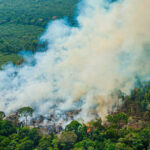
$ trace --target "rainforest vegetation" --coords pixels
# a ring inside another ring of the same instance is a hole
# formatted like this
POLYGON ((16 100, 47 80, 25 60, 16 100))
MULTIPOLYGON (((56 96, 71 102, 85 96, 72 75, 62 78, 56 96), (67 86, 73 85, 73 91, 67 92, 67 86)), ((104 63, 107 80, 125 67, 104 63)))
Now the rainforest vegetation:
POLYGON ((29 50, 33 52, 35 52, 38 48, 38 39, 42 33, 43 33, 45 28, 49 21, 50 21, 61 18, 67 16, 71 23, 72 24, 74 24, 73 16, 74 10, 75 7, 78 1, 79 0, 0 0, 0 65, 1 65, 9 61, 13 61, 14 63, 19 64, 22 62, 22 59, 17 55, 19 51, 24 50, 29 50))
MULTIPOLYGON (((44 135, 40 128, 28 126, 28 117, 32 117, 34 111, 33 108, 27 107, 20 108, 17 112, 16 118, 12 121, 5 116, 5 112, 0 111, 0 150, 150 150, 150 83, 138 83, 138 85, 133 89, 129 95, 125 95, 119 91, 118 93, 123 104, 114 112, 110 112, 106 118, 106 121, 102 122, 101 118, 98 118, 85 124, 80 122, 81 121, 74 120, 67 125, 60 133, 51 132, 44 135), (19 120, 20 116, 24 120, 24 124, 20 124, 19 120)), ((44 46, 38 44, 38 39, 43 32, 48 22, 57 19, 67 16, 71 24, 74 25, 75 21, 73 17, 74 8, 79 0, 0 0, 0 66, 7 62, 12 61, 19 66, 24 60, 17 55, 20 50, 29 50, 34 53, 39 47, 44 46)), ((110 0, 111 2, 117 0, 110 0)))
MULTIPOLYGON (((120 94, 123 101, 122 107, 118 109, 115 113, 110 113, 107 117, 106 121, 103 124, 100 118, 96 120, 86 123, 88 124, 81 123, 75 120, 68 124, 62 132, 58 134, 52 132, 46 135, 41 133, 39 128, 30 128, 24 124, 23 126, 19 126, 15 123, 3 118, 5 116, 4 112, 0 112, 0 149, 3 150, 150 150, 150 83, 144 83, 139 86, 133 90, 130 95, 126 95, 120 94)), ((25 117, 32 116, 33 109, 29 107, 25 107, 18 110, 18 114, 25 117)))

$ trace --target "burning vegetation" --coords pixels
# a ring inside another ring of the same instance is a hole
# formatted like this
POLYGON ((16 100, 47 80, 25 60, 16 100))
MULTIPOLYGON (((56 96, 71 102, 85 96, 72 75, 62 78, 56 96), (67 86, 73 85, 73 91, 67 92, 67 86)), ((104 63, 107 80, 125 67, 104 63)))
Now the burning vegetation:
POLYGON ((121 108, 119 107, 117 111, 109 114, 106 118, 105 122, 98 118, 85 124, 85 123, 74 120, 75 116, 78 115, 79 111, 69 111, 62 115, 62 119, 64 122, 61 122, 57 123, 58 119, 56 114, 51 114, 45 118, 44 116, 34 117, 33 109, 29 107, 25 107, 18 110, 17 112, 10 115, 5 115, 2 111, 0 114, 0 149, 3 150, 47 150, 51 149, 60 150, 88 150, 86 149, 99 150, 101 149, 106 150, 142 150, 150 148, 150 112, 149 108, 150 100, 150 84, 143 84, 142 87, 135 88, 130 95, 124 96, 124 102, 121 108), (69 123, 65 125, 62 124, 65 122, 69 123))
POLYGON ((34 54, 23 54, 24 63, 19 66, 15 66, 11 64, 4 66, 0 73, 0 110, 5 111, 7 115, 1 111, 0 116, 0 150, 82 150, 150 150, 150 144, 150 75, 150 43, 150 14, 150 0, 126 0, 122 1, 88 0, 83 0, 78 7, 78 16, 76 17, 77 25, 71 25, 66 18, 58 20, 57 19, 50 23, 40 40, 47 44, 45 52, 38 52, 34 54))
POLYGON ((101 149, 106 150, 141 150, 148 149, 150 145, 150 112, 149 108, 150 102, 150 83, 145 83, 140 86, 135 88, 130 95, 123 95, 123 105, 116 110, 116 112, 111 112, 106 118, 104 122, 99 118, 95 120, 85 123, 75 120, 75 116, 81 111, 68 111, 61 114, 62 122, 57 122, 61 120, 57 118, 60 114, 59 115, 54 113, 46 117, 44 116, 33 117, 34 115, 33 109, 29 107, 25 107, 20 109, 15 113, 5 116, 4 112, 0 113, 1 118, 0 121, 0 149, 5 150, 13 149, 22 150, 47 150, 51 149, 62 150, 62 149, 67 150, 84 150, 88 149, 99 150, 101 149), (65 126, 64 123, 68 122, 65 126))

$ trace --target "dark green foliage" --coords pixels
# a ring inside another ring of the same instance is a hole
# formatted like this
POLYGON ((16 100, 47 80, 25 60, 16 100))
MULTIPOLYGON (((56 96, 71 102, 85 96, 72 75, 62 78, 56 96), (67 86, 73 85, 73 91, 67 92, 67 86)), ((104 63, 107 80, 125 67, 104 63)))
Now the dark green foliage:
POLYGON ((0 120, 0 135, 3 136, 7 136, 8 135, 16 132, 16 128, 14 126, 11 121, 6 120, 2 121, 4 120, 0 120))
POLYGON ((37 146, 41 138, 41 134, 40 136, 39 131, 37 128, 32 128, 34 129, 31 129, 28 135, 29 139, 33 141, 35 147, 36 146, 37 146))
POLYGON ((92 149, 94 150, 96 146, 95 141, 90 140, 90 139, 87 138, 83 140, 84 141, 79 142, 74 145, 74 148, 87 149, 91 148, 89 149, 93 150, 92 149))
POLYGON ((45 27, 45 26, 49 20, 53 19, 55 15, 58 19, 59 18, 66 16, 71 17, 76 3, 79 1, 77 0, 49 0, 23 0, 8 0, 6 1, 0 0, 0 18, 3 18, 0 20, 0 24, 12 23, 14 24, 33 25, 45 27))
POLYGON ((71 144, 75 143, 77 139, 77 135, 72 131, 66 131, 62 133, 60 137, 60 142, 64 143, 68 143, 71 144))
POLYGON ((64 131, 61 135, 59 139, 60 144, 61 142, 61 147, 64 149, 71 149, 76 142, 77 140, 77 135, 72 131, 64 131))
POLYGON ((20 139, 20 144, 17 145, 17 150, 32 150, 34 147, 33 140, 32 142, 29 138, 28 140, 28 137, 25 138, 21 140, 20 139))
MULTIPOLYGON (((83 124, 77 123, 77 121, 74 121, 75 124, 79 124, 80 126, 80 130, 78 130, 78 136, 77 136, 74 131, 64 131, 58 136, 53 134, 49 135, 41 135, 38 128, 29 129, 28 127, 19 128, 12 125, 10 125, 11 131, 4 134, 0 132, 0 149, 5 150, 35 150, 33 149, 42 150, 72 150, 70 149, 77 150, 97 150, 101 149, 106 150, 138 150, 147 149, 150 145, 150 128, 138 129, 126 129, 122 127, 120 130, 119 128, 111 125, 114 123, 110 123, 110 125, 104 127, 102 124, 103 128, 91 127, 91 134, 87 133, 87 130, 85 130, 85 125, 83 124), (84 130, 85 134, 84 133, 81 140, 79 137, 83 132, 84 130)), ((6 121, 2 120, 1 119, 0 125, 5 124, 6 121)), ((71 122, 68 126, 72 128, 72 124, 71 122)), ((0 131, 4 130, 6 130, 2 127, 0 131)), ((86 125, 86 129, 90 128, 86 125)), ((75 126, 74 125, 73 130, 75 126)))
MULTIPOLYGON (((91 121, 86 124, 79 123, 78 121, 73 121, 67 125, 64 131, 58 135, 53 134, 55 133, 50 133, 50 135, 45 135, 41 134, 40 129, 36 128, 31 129, 26 126, 21 128, 16 126, 11 122, 7 120, 0 119, 0 150, 149 150, 150 146, 150 120, 143 118, 143 115, 148 112, 147 107, 143 110, 142 99, 146 96, 144 95, 149 95, 149 85, 140 87, 134 90, 131 95, 124 97, 124 104, 121 108, 123 112, 120 110, 107 116, 107 121, 103 124, 100 118, 94 121, 91 121), (132 111, 125 113, 125 110, 134 110, 134 116, 132 111), (138 118, 141 121, 137 121, 137 116, 138 118), (128 104, 127 106, 126 101, 128 104)), ((32 115, 33 109, 29 107, 23 107, 17 111, 24 116, 32 115)))
POLYGON ((68 125, 66 126, 65 130, 68 131, 75 131, 73 132, 78 133, 79 129, 82 125, 77 121, 73 121, 68 125))
MULTIPOLYGON (((10 62, 12 62, 17 65, 21 64, 24 60, 16 54, 5 54, 0 52, 0 66, 4 65, 6 62, 6 64, 10 62)), ((1 67, 0 69, 2 69, 1 67)))
POLYGON ((77 121, 73 121, 68 125, 66 126, 65 131, 73 131, 77 136, 77 140, 81 140, 83 137, 83 132, 81 132, 82 130, 82 124, 81 124, 77 121))
POLYGON ((4 118, 5 117, 5 113, 2 111, 0 111, 0 118, 4 118))
MULTIPOLYGON (((111 114, 107 116, 107 121, 103 126, 101 119, 89 122, 88 124, 82 124, 77 121, 72 121, 59 136, 52 133, 49 135, 43 135, 40 133, 40 129, 36 128, 31 129, 28 127, 17 127, 10 121, 2 119, 6 116, 4 112, 0 112, 0 150, 72 150, 141 150, 150 150, 150 83, 140 83, 131 93, 131 95, 126 96, 122 96, 124 104, 115 114, 111 114), (140 119, 140 125, 138 122, 140 119)), ((73 25, 75 22, 72 17, 75 6, 79 0, 0 0, 0 65, 10 61, 16 64, 21 64, 24 60, 17 55, 18 51, 23 50, 30 50, 34 53, 39 47, 44 46, 38 44, 38 38, 44 31, 44 29, 48 22, 57 19, 67 16, 73 25)), ((28 116, 32 116, 33 109, 29 107, 24 107, 18 110, 18 115, 21 117, 25 117, 26 125, 27 123, 28 116)), ((114 2, 117 0, 109 0, 109 2, 114 2)))
POLYGON ((22 62, 20 57, 16 55, 19 51, 24 50, 30 50, 34 52, 42 45, 38 45, 38 39, 45 29, 45 27, 48 23, 50 21, 61 18, 65 16, 68 16, 70 21, 72 24, 74 23, 73 18, 73 14, 76 3, 77 4, 78 0, 0 0, 0 65, 1 65, 9 61, 13 61, 13 63, 18 64, 22 62))
POLYGON ((115 126, 119 128, 123 125, 127 124, 128 122, 128 117, 125 113, 121 112, 122 113, 118 113, 113 115, 108 115, 107 117, 107 121, 111 123, 115 126))
POLYGON ((49 148, 52 144, 52 140, 53 138, 52 137, 48 135, 49 136, 43 136, 40 140, 39 139, 38 150, 48 150, 49 148))

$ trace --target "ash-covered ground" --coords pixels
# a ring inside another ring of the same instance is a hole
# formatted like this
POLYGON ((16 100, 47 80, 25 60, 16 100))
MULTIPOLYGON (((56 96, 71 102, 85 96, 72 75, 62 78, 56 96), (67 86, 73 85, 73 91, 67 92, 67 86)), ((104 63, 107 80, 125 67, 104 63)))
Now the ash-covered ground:
POLYGON ((74 110, 70 111, 62 112, 56 110, 55 112, 52 112, 46 115, 47 116, 41 115, 35 117, 31 117, 27 118, 27 120, 24 118, 19 116, 18 112, 11 113, 11 114, 4 117, 4 120, 9 120, 13 122, 13 123, 19 127, 27 126, 31 128, 35 128, 36 127, 40 129, 41 133, 46 134, 48 134, 52 132, 56 134, 60 133, 64 128, 67 124, 74 120, 81 110, 74 110))

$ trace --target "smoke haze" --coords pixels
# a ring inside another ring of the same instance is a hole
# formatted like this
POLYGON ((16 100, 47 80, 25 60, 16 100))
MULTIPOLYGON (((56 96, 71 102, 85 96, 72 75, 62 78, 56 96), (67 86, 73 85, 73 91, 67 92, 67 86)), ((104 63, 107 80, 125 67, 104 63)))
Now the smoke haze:
POLYGON ((111 3, 101 0, 82 0, 78 6, 78 14, 77 18, 78 26, 74 27, 69 24, 66 19, 57 20, 50 23, 46 31, 41 38, 42 41, 46 41, 48 45, 47 51, 37 53, 25 63, 18 67, 17 66, 9 65, 5 66, 3 71, 0 71, 0 110, 4 111, 7 113, 14 111, 23 106, 30 106, 34 108, 36 115, 41 114, 46 115, 52 111, 81 110, 77 118, 83 118, 86 122, 94 118, 96 114, 104 119, 108 112, 112 110, 112 106, 120 101, 114 91, 120 90, 125 93, 129 93, 134 86, 137 77, 143 80, 149 80, 150 74, 150 24, 150 0, 122 0, 111 3))

